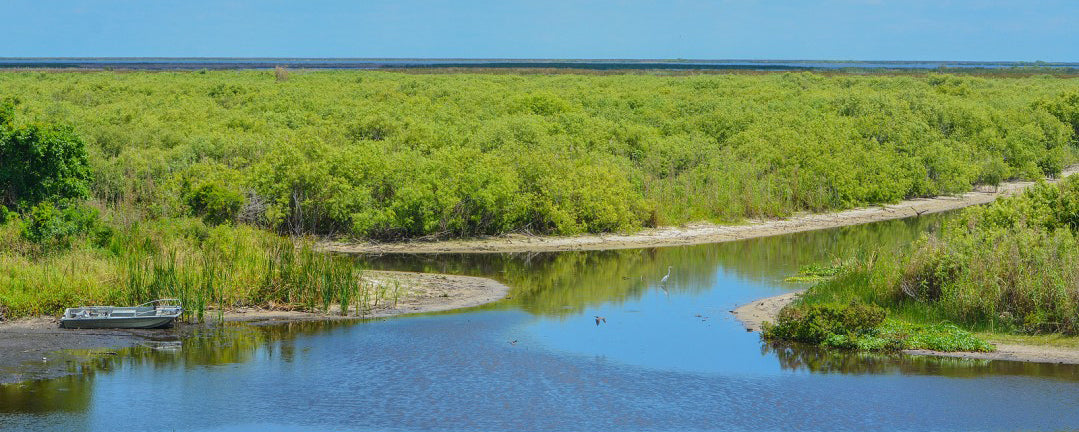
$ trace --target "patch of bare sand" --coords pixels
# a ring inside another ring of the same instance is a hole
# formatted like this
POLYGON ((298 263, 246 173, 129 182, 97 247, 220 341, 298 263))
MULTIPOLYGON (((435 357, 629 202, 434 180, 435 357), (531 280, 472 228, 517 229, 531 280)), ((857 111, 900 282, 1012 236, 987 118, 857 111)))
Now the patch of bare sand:
POLYGON ((747 331, 758 332, 762 330, 762 326, 765 321, 775 322, 780 310, 798 298, 804 290, 799 290, 780 295, 757 300, 730 311, 746 327, 747 331))
POLYGON ((261 322, 281 322, 335 319, 377 318, 405 314, 436 312, 473 307, 493 302, 505 298, 510 287, 488 278, 428 273, 368 270, 364 272, 364 277, 378 289, 384 292, 384 298, 360 315, 354 310, 343 316, 338 305, 332 305, 328 313, 273 309, 244 309, 230 310, 223 315, 224 321, 261 322), (394 302, 393 293, 398 290, 398 299, 394 302))
MULTIPOLYGON (((647 229, 633 234, 608 234, 569 236, 530 236, 517 234, 475 239, 425 242, 419 241, 392 243, 365 242, 361 243, 323 242, 319 245, 324 250, 346 253, 449 253, 532 252, 621 249, 686 245, 723 242, 868 223, 947 211, 989 202, 1001 196, 1013 195, 1035 184, 1037 182, 1009 182, 994 188, 984 188, 960 195, 908 200, 895 204, 855 209, 831 213, 803 214, 783 219, 754 220, 742 225, 719 225, 708 223, 695 223, 682 226, 647 229)), ((1060 178, 1079 172, 1079 166, 1070 166, 1061 173, 1060 178)))
MULTIPOLYGON (((988 340, 996 346, 996 351, 987 353, 983 352, 944 352, 928 350, 903 350, 904 354, 923 355, 977 359, 1002 360, 1043 363, 1079 364, 1079 350, 1069 348, 1038 345, 1026 345, 1010 343, 999 343, 988 340)), ((748 331, 761 331, 761 324, 765 321, 774 322, 777 318, 780 310, 798 298, 804 290, 797 291, 757 300, 731 311, 743 324, 748 331)))
MULTIPOLYGON (((118 349, 152 342, 179 341, 196 327, 211 324, 190 325, 182 324, 169 329, 149 330, 115 329, 61 329, 55 317, 36 317, 27 319, 0 322, 0 384, 56 377, 76 373, 77 369, 70 366, 84 360, 66 351, 86 349, 118 349)), ((353 313, 343 317, 338 310, 331 309, 330 313, 315 313, 292 310, 247 309, 227 311, 221 315, 225 321, 238 321, 258 325, 278 324, 301 321, 334 320, 353 320, 416 313, 444 311, 477 306, 505 298, 509 291, 508 286, 487 278, 425 273, 378 271, 366 271, 363 276, 377 287, 384 287, 391 297, 389 301, 382 300, 360 317, 353 313), (395 286, 399 289, 397 303, 393 304, 392 293, 395 286)), ((107 350, 101 355, 111 355, 107 350)), ((207 314, 212 317, 215 313, 211 311, 207 314)))

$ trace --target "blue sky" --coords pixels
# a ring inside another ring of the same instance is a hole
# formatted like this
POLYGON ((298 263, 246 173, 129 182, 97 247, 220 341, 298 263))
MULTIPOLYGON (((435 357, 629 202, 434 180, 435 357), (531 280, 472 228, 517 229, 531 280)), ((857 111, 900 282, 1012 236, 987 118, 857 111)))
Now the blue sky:
POLYGON ((0 0, 5 17, 0 33, 0 57, 145 56, 175 57, 198 56, 254 57, 639 58, 750 59, 1079 61, 1079 0, 833 0, 827 1, 733 0, 679 0, 657 1, 602 0, 428 0, 369 1, 311 0, 0 0))

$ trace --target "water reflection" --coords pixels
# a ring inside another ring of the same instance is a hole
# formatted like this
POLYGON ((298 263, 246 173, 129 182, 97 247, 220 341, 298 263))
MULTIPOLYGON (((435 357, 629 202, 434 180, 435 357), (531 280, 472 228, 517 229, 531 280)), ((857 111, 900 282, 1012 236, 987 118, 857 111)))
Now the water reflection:
POLYGON ((79 412, 90 408, 94 378, 99 374, 138 368, 161 371, 169 371, 262 361, 289 363, 295 358, 293 346, 287 342, 299 337, 312 336, 351 326, 354 322, 342 321, 324 322, 301 322, 267 326, 252 326, 236 323, 226 323, 217 327, 196 329, 181 341, 173 339, 143 341, 139 346, 114 350, 99 349, 89 350, 73 350, 66 353, 66 364, 71 375, 55 379, 35 380, 16 384, 0 385, 0 413, 68 411, 79 412))
POLYGON ((783 369, 794 371, 806 371, 814 373, 865 374, 885 374, 928 375, 961 378, 973 378, 989 376, 1024 376, 1061 379, 1071 381, 1079 381, 1079 368, 1075 365, 1051 363, 1035 363, 911 355, 896 353, 881 353, 829 350, 798 344, 776 343, 764 343, 761 348, 762 355, 775 355, 783 369))
POLYGON ((946 213, 915 218, 715 244, 663 248, 545 253, 466 254, 399 254, 357 257, 372 269, 447 273, 493 277, 513 288, 511 305, 540 315, 571 315, 591 306, 637 300, 654 287, 670 265, 674 267, 673 275, 666 289, 677 292, 691 292, 711 289, 722 272, 747 281, 776 283, 797 272, 801 266, 860 256, 879 250, 892 250, 905 246, 918 236, 938 229, 946 213))

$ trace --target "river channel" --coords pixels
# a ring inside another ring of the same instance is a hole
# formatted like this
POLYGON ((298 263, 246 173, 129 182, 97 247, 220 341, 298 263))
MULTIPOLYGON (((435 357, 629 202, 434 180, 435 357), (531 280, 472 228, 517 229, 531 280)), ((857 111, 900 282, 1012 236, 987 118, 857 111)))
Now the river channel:
POLYGON ((359 257, 369 268, 439 272, 492 277, 514 288, 509 299, 469 310, 355 322, 321 322, 258 327, 240 324, 199 331, 192 337, 121 350, 115 355, 89 352, 71 366, 76 375, 0 386, 0 430, 131 431, 378 431, 749 430, 1057 430, 1079 428, 1079 367, 1063 365, 824 352, 813 349, 762 344, 757 334, 747 332, 728 312, 739 304, 803 287, 782 281, 802 267, 866 253, 900 253, 917 237, 936 228, 943 216, 926 217, 710 245, 612 251, 523 254, 423 255, 359 257), (658 280, 672 267, 670 280, 662 287, 658 280))

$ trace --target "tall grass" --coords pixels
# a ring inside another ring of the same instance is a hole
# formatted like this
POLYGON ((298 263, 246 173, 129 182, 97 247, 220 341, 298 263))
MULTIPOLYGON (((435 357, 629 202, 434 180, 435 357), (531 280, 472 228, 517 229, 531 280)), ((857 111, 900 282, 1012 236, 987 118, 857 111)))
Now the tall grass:
MULTIPOLYGON (((362 315, 372 301, 377 302, 381 293, 364 294, 368 289, 362 278, 362 268, 351 258, 314 251, 311 239, 282 237, 250 226, 206 226, 198 219, 174 219, 135 224, 116 230, 108 240, 96 245, 89 241, 80 243, 70 250, 53 252, 36 256, 0 251, 0 303, 9 318, 42 314, 57 314, 65 307, 83 304, 136 304, 160 298, 178 298, 184 304, 188 321, 203 321, 209 309, 221 310, 240 307, 268 307, 330 312, 333 304, 345 315, 350 309, 362 315)), ((0 228, 0 238, 19 244, 21 240, 12 224, 0 228)))
POLYGON ((804 298, 811 303, 842 302, 857 299, 887 307, 905 317, 924 322, 949 321, 962 324, 972 329, 996 332, 1031 334, 1058 333, 1072 335, 1079 334, 1079 240, 1076 235, 1079 224, 1079 179, 1071 177, 1057 185, 1041 184, 1016 197, 1000 200, 987 206, 964 210, 959 217, 946 222, 939 233, 923 237, 908 254, 879 254, 860 263, 835 279, 812 288, 804 298))

